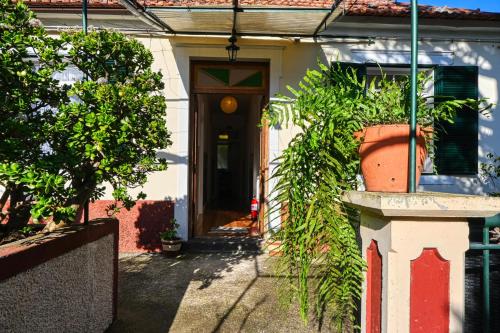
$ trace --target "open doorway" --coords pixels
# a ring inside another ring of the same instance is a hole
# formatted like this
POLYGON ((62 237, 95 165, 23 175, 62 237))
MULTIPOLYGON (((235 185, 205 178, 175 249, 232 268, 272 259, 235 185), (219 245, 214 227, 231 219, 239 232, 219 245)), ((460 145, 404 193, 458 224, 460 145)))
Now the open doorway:
POLYGON ((190 216, 191 236, 197 237, 212 236, 245 236, 258 235, 262 230, 260 223, 250 217, 250 205, 252 198, 263 199, 265 194, 263 183, 267 166, 267 141, 267 128, 259 126, 262 109, 268 102, 268 65, 264 63, 241 63, 233 64, 217 62, 192 62, 191 125, 191 147, 190 151, 191 171, 190 183, 191 195, 190 216))

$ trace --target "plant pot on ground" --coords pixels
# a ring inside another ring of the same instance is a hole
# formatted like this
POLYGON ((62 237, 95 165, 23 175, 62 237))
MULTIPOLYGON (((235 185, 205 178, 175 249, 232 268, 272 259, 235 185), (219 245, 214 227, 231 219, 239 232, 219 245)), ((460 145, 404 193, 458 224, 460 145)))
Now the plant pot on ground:
POLYGON ((182 241, 177 235, 177 228, 180 226, 177 224, 175 219, 172 219, 170 225, 168 229, 160 233, 160 241, 161 239, 163 253, 168 256, 176 256, 180 253, 182 245, 182 241))

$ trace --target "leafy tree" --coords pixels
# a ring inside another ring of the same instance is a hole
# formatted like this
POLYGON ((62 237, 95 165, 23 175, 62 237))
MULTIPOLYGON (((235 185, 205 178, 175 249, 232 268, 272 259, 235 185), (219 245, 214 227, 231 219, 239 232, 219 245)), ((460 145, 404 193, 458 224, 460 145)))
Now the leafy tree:
POLYGON ((40 22, 30 10, 21 2, 13 3, 9 0, 0 0, 0 183, 5 189, 0 201, 0 209, 4 207, 10 196, 10 203, 8 225, 10 229, 17 229, 28 222, 30 215, 31 201, 27 193, 27 189, 23 181, 23 170, 37 161, 44 154, 43 147, 45 136, 42 127, 53 119, 52 107, 58 105, 65 97, 63 90, 53 78, 53 74, 57 71, 63 70, 65 66, 59 53, 62 42, 49 37, 40 22))
POLYGON ((136 198, 128 193, 129 188, 141 186, 146 182, 148 173, 165 169, 167 165, 165 160, 157 157, 157 150, 167 148, 171 143, 165 117, 166 102, 161 92, 164 87, 161 73, 150 70, 153 60, 152 53, 137 41, 117 32, 103 30, 86 33, 80 31, 62 33, 61 40, 71 47, 68 52, 68 61, 85 75, 86 79, 73 84, 68 92, 71 102, 60 105, 53 122, 46 123, 43 128, 51 152, 31 169, 29 176, 25 178, 37 200, 31 213, 36 219, 52 216, 53 220, 48 229, 61 222, 72 222, 87 200, 99 198, 103 192, 102 183, 109 183, 113 189, 113 197, 129 209, 137 199, 144 198, 142 191, 136 198))
POLYGON ((15 4, 7 0, 0 0, 0 74, 0 184, 6 188, 1 205, 10 197, 9 225, 18 229, 31 218, 50 221, 46 229, 72 222, 87 200, 102 197, 104 183, 109 183, 113 189, 113 196, 127 208, 132 206, 136 199, 145 197, 144 193, 132 198, 128 189, 144 185, 150 172, 166 169, 166 160, 157 158, 156 150, 167 148, 171 143, 165 117, 166 102, 161 93, 163 86, 161 73, 152 71, 153 55, 139 42, 114 31, 92 31, 86 35, 80 31, 63 32, 59 39, 50 38, 32 12, 21 2, 15 4), (53 74, 64 69, 69 64, 84 74, 85 79, 68 86, 61 87, 53 74), (67 56, 63 60, 61 48, 66 48, 67 56))
MULTIPOLYGON (((500 156, 492 153, 486 154, 487 161, 480 164, 480 166, 482 177, 485 183, 490 183, 495 190, 499 187, 497 182, 500 177, 500 156)), ((488 194, 496 197, 500 197, 500 192, 494 191, 488 194)))

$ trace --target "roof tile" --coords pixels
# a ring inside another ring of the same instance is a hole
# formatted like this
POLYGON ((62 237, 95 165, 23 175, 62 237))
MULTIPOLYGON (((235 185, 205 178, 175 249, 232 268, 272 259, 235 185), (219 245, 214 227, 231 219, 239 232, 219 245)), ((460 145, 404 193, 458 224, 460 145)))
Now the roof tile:
MULTIPOLYGON (((393 0, 344 0, 343 5, 347 15, 356 16, 372 16, 395 17, 409 17, 411 10, 409 2, 404 3, 393 0)), ((495 13, 485 12, 478 9, 474 10, 461 8, 453 8, 445 6, 437 6, 419 5, 419 17, 428 18, 464 19, 471 20, 500 20, 500 13, 495 13)))
MULTIPOLYGON (((406 17, 410 15, 410 3, 403 3, 393 0, 343 0, 340 5, 343 6, 346 15, 357 16, 406 17)), ((500 13, 492 13, 468 9, 421 5, 419 8, 419 16, 425 18, 436 18, 478 20, 500 20, 500 13)), ((335 0, 239 0, 239 4, 243 7, 283 7, 306 8, 331 8, 335 0)), ((232 7, 234 1, 230 0, 137 0, 142 6, 161 7, 232 7)), ((81 6, 81 0, 23 0, 32 7, 76 7, 81 6)), ((119 0, 89 0, 89 8, 123 8, 120 4, 119 0)))

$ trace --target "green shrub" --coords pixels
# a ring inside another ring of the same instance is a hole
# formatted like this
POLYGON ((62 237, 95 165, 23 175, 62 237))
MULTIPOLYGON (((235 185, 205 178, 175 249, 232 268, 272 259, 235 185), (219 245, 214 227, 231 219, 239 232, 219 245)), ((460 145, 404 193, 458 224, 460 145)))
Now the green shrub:
MULTIPOLYGON (((166 124, 166 103, 162 91, 164 87, 161 73, 152 70, 153 55, 141 43, 120 33, 106 30, 90 31, 87 35, 81 31, 68 31, 61 33, 60 39, 50 38, 32 12, 21 2, 13 3, 8 0, 0 0, 0 128, 0 183, 6 190, 0 201, 0 208, 10 198, 9 224, 16 224, 16 229, 26 224, 31 215, 35 221, 48 219, 50 227, 61 222, 72 223, 86 202, 103 196, 105 182, 111 185, 114 198, 128 208, 146 195, 141 192, 135 197, 128 190, 144 185, 150 173, 167 169, 166 159, 158 158, 157 151, 168 147, 171 143, 166 124), (64 70, 68 64, 84 74, 84 79, 70 85, 60 86, 53 74, 64 70), (68 52, 64 62, 61 54, 64 49, 68 52)), ((116 204, 111 209, 119 209, 116 204)))
POLYGON ((41 23, 25 4, 18 2, 14 3, 9 0, 0 0, 0 160, 0 185, 6 189, 0 201, 0 208, 10 199, 10 207, 8 213, 8 225, 10 229, 19 229, 29 221, 32 202, 26 184, 23 180, 25 170, 38 161, 44 153, 45 134, 43 130, 43 125, 54 120, 53 108, 66 101, 65 91, 53 77, 55 72, 63 70, 66 66, 60 55, 62 41, 50 38, 41 23))
POLYGON ((173 240, 178 239, 177 232, 178 227, 179 229, 179 225, 174 218, 170 221, 170 225, 168 229, 160 233, 160 238, 163 240, 173 240))

